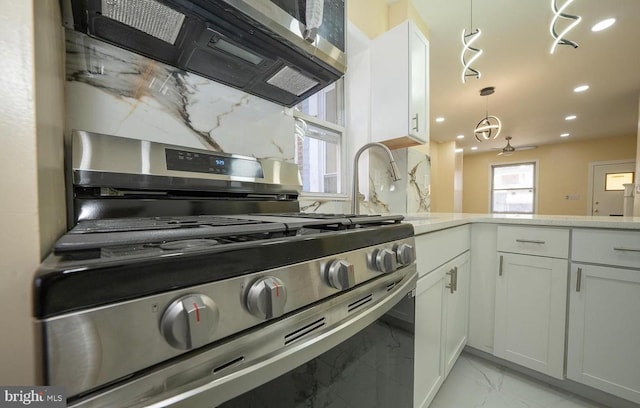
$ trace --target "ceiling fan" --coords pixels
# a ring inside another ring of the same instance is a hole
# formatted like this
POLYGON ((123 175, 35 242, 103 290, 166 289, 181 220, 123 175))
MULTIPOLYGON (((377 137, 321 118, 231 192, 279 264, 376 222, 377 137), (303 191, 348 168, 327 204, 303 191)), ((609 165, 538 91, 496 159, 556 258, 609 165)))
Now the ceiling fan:
POLYGON ((501 150, 501 152, 497 154, 499 155, 497 156, 511 156, 515 151, 536 149, 539 147, 537 146, 512 146, 511 143, 511 136, 504 137, 507 142, 506 146, 502 148, 498 147, 492 147, 493 150, 501 150))
POLYGON ((497 154, 498 156, 503 155, 508 156, 512 154, 516 151, 525 150, 529 150, 537 148, 537 146, 513 146, 510 144, 511 136, 508 136, 504 138, 507 140, 507 145, 502 148, 493 148, 491 149, 498 150, 502 150, 497 154))

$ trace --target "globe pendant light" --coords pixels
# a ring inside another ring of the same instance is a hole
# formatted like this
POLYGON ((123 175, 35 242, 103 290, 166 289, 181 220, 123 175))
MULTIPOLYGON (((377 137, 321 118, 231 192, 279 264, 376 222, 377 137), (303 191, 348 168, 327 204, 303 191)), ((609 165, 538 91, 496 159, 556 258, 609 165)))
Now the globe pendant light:
POLYGON ((485 117, 479 121, 474 130, 474 135, 477 141, 481 142, 484 140, 496 139, 501 131, 501 122, 499 118, 492 115, 488 115, 488 96, 495 92, 495 87, 485 87, 480 92, 480 96, 487 96, 485 117))

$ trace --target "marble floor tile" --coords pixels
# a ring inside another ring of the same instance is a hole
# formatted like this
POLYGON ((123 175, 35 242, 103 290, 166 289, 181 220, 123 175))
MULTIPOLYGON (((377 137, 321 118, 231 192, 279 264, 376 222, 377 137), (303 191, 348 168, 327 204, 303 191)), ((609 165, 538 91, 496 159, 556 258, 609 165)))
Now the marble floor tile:
POLYGON ((463 353, 449 375, 431 404, 429 408, 475 408, 479 407, 494 408, 607 408, 598 404, 581 399, 575 395, 558 390, 543 383, 469 354, 463 353))

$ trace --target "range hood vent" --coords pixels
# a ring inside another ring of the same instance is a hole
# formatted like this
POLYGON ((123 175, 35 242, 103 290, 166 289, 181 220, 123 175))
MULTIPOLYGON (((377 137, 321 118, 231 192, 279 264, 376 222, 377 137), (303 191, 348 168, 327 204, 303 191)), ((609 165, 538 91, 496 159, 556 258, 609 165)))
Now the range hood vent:
MULTIPOLYGON (((268 16, 256 12, 270 1, 262 0, 62 0, 66 26, 117 46, 244 91, 284 106, 291 107, 339 79, 346 69, 345 56, 337 47, 332 53, 326 53, 326 44, 308 42, 265 20, 268 16)), ((280 9, 273 5, 265 8, 273 12, 280 9)))

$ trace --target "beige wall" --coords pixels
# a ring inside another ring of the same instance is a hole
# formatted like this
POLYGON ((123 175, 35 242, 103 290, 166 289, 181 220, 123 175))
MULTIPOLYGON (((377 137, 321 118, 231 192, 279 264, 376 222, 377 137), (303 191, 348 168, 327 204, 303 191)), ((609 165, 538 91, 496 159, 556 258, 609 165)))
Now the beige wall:
MULTIPOLYGON (((640 95, 639 98, 638 109, 639 109, 638 116, 637 138, 636 159, 636 172, 635 181, 636 187, 640 185, 640 181, 639 177, 640 173, 640 95)), ((640 217, 640 195, 637 191, 634 194, 634 216, 640 217)))
POLYGON ((431 163, 431 212, 455 212, 460 210, 460 205, 456 205, 455 179, 456 177, 456 160, 461 166, 461 161, 455 158, 460 155, 455 153, 455 142, 448 142, 444 143, 430 143, 431 163))
POLYGON ((365 34, 371 39, 374 38, 388 30, 388 12, 386 0, 349 0, 347 3, 347 15, 349 20, 353 23, 365 34))
POLYGON ((64 229, 64 198, 62 161, 63 115, 63 44, 58 2, 54 0, 1 0, 0 24, 0 86, 0 171, 2 175, 0 187, 4 193, 0 213, 3 230, 0 240, 0 296, 2 307, 0 346, 0 385, 26 385, 35 383, 35 368, 31 292, 33 277, 44 253, 49 252, 51 243, 64 229))
POLYGON ((423 33, 429 38, 429 30, 410 0, 399 0, 392 3, 388 4, 386 0, 350 0, 347 4, 347 8, 348 19, 353 23, 365 34, 371 39, 376 37, 408 19, 413 20, 423 33))
POLYGON ((469 213, 489 213, 490 164, 513 163, 538 160, 538 214, 579 215, 587 215, 588 167, 590 162, 630 159, 635 160, 636 144, 636 135, 632 136, 605 138, 540 146, 537 150, 519 151, 508 157, 498 156, 494 153, 464 155, 463 188, 463 211, 469 213), (578 200, 566 200, 566 195, 578 195, 578 200))

